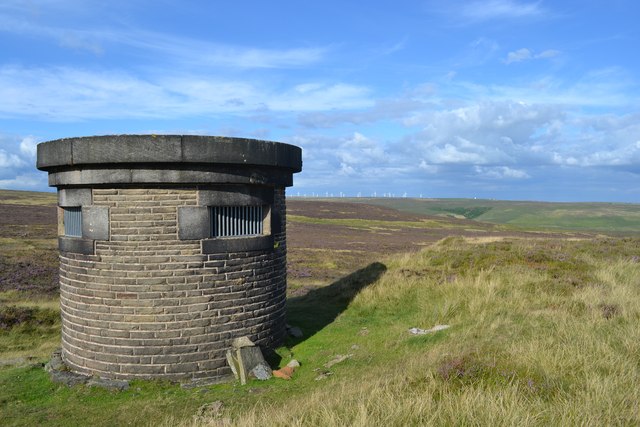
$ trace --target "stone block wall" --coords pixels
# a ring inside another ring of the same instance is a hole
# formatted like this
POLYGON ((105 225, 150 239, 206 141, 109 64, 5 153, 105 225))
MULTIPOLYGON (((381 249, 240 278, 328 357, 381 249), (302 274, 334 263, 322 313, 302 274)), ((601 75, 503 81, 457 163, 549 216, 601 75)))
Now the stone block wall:
POLYGON ((224 354, 234 338, 245 335, 261 346, 271 347, 280 343, 285 333, 285 303, 286 287, 285 192, 283 187, 275 187, 272 214, 279 227, 274 227, 273 248, 238 252, 203 253, 201 240, 180 240, 177 209, 183 206, 195 206, 198 202, 198 188, 161 186, 145 188, 92 188, 92 205, 109 207, 109 240, 96 240, 94 254, 62 252, 60 275, 63 361, 74 371, 110 378, 165 378, 175 380, 224 377, 230 373, 224 354))

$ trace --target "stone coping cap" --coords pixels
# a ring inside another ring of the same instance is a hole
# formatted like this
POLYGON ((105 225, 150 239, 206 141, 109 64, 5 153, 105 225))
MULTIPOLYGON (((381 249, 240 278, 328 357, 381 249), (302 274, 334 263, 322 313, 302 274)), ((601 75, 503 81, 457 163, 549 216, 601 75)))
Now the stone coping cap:
POLYGON ((302 166, 301 149, 293 145, 276 142, 242 138, 215 136, 177 135, 108 135, 58 139, 41 143, 37 147, 37 168, 46 171, 83 165, 98 165, 102 166, 137 163, 190 163, 232 165, 264 166, 288 169, 293 173, 301 171, 302 166))

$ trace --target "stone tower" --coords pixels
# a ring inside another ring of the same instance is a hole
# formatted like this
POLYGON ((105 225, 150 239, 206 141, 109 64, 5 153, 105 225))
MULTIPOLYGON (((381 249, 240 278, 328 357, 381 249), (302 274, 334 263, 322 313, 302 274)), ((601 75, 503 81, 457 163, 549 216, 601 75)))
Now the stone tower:
POLYGON ((286 256, 285 188, 292 185, 292 174, 301 171, 301 149, 284 143, 225 137, 157 135, 119 135, 62 139, 38 144, 37 168, 49 172, 49 185, 57 187, 59 211, 60 293, 62 321, 62 358, 71 371, 113 379, 160 378, 175 380, 217 379, 229 375, 224 354, 234 338, 248 335, 258 346, 273 347, 282 342, 285 330, 286 256))

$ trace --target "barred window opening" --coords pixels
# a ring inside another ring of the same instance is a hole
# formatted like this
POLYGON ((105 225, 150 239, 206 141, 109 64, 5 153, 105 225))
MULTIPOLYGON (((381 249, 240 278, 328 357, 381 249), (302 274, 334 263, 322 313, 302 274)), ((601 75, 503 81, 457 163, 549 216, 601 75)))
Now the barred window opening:
POLYGON ((263 223, 264 217, 267 207, 262 205, 257 205, 253 206, 217 206, 209 207, 211 237, 230 237, 253 236, 262 235, 264 231, 263 223))
POLYGON ((81 207, 77 206, 78 207, 63 207, 63 213, 64 235, 71 237, 82 237, 82 214, 81 207))

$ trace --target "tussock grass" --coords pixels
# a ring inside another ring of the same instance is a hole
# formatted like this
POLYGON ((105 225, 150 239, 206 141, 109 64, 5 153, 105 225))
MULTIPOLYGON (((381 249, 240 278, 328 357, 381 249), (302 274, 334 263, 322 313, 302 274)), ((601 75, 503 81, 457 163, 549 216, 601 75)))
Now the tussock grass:
POLYGON ((297 380, 305 392, 292 394, 285 402, 262 401, 243 414, 229 410, 233 425, 317 425, 394 426, 417 425, 612 425, 640 423, 640 372, 638 358, 640 351, 640 265, 635 257, 640 242, 631 239, 572 242, 542 241, 503 241, 478 244, 459 239, 448 239, 420 253, 386 259, 387 271, 372 284, 362 288, 335 321, 291 350, 313 367, 319 364, 305 347, 315 341, 316 352, 332 343, 334 352, 344 351, 351 342, 359 343, 361 350, 355 350, 355 355, 320 387, 303 375, 297 380), (433 335, 411 337, 406 330, 412 326, 427 327, 446 323, 453 327, 433 335), (356 332, 364 326, 371 332, 363 338, 356 332))
POLYGON ((47 360, 55 348, 59 347, 60 333, 60 314, 57 301, 46 300, 40 301, 28 301, 20 300, 10 303, 11 299, 18 299, 16 293, 2 293, 0 297, 0 361, 14 359, 47 360))

